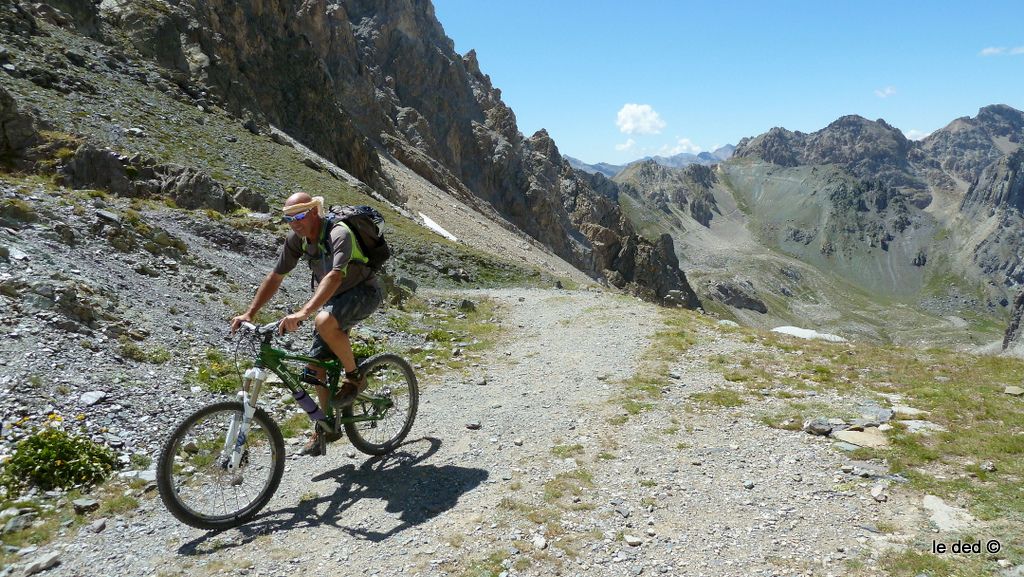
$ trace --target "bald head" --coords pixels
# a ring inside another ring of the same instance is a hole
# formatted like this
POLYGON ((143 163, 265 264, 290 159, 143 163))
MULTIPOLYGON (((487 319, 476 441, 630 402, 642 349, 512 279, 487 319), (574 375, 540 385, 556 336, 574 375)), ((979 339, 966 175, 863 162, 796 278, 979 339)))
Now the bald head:
POLYGON ((288 197, 284 204, 284 207, 287 208, 294 205, 308 203, 312 201, 312 197, 308 194, 304 192, 297 192, 288 197))

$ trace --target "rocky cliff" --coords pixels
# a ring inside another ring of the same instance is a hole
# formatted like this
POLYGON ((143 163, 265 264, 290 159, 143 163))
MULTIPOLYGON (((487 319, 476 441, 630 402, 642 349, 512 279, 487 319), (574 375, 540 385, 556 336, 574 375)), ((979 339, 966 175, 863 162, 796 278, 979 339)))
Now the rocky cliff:
POLYGON ((1022 320, 1024 320, 1024 291, 1021 291, 1014 301, 1011 311, 1011 319, 1005 334, 1002 346, 1004 350, 1015 348, 1024 349, 1024 327, 1022 327, 1022 320))
POLYGON ((985 168, 1018 148, 1024 141, 1024 113, 1005 105, 992 105, 980 109, 976 117, 961 117, 922 140, 914 157, 923 167, 936 169, 969 185, 977 179, 985 168))
POLYGON ((661 211, 668 214, 672 205, 679 207, 706 228, 718 208, 710 189, 718 180, 710 167, 698 164, 691 164, 684 168, 669 168, 652 159, 631 164, 613 179, 623 193, 636 197, 642 197, 651 202, 661 211))
POLYGON ((670 291, 681 291, 691 303, 693 296, 681 272, 669 261, 660 260, 662 240, 653 243, 634 234, 614 203, 609 203, 572 170, 545 131, 527 138, 519 132, 514 114, 480 68, 474 53, 458 55, 427 0, 400 0, 384 3, 357 0, 344 2, 264 0, 242 3, 215 0, 196 0, 166 4, 155 0, 112 0, 104 3, 98 16, 115 26, 107 36, 123 35, 134 48, 174 72, 174 78, 211 103, 219 103, 235 115, 275 125, 393 199, 402 201, 380 168, 379 154, 390 155, 445 191, 469 203, 484 201, 517 227, 587 273, 663 300, 670 291))

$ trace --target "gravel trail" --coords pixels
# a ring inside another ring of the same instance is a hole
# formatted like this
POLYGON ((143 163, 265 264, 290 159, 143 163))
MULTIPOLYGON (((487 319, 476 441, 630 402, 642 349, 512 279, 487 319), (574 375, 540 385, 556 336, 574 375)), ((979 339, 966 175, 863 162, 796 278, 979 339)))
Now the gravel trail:
POLYGON ((420 410, 410 438, 393 456, 367 459, 343 441, 330 446, 326 458, 289 457, 282 487, 261 514, 244 527, 215 534, 192 529, 171 518, 153 492, 132 515, 110 519, 100 534, 83 527, 47 549, 60 550, 60 563, 45 574, 105 576, 235 575, 295 576, 345 573, 380 575, 709 575, 848 574, 852 563, 870 570, 887 540, 876 527, 884 506, 898 511, 902 496, 893 488, 888 505, 871 499, 872 472, 867 469, 840 471, 849 461, 822 440, 803 433, 771 429, 756 420, 756 407, 693 412, 687 397, 725 384, 722 375, 708 368, 708 358, 751 346, 712 328, 701 328, 697 344, 674 362, 671 382, 656 405, 621 424, 622 406, 614 402, 622 382, 634 374, 653 334, 663 326, 659 308, 633 299, 599 292, 506 289, 459 292, 471 299, 486 297, 498 302, 505 341, 485 355, 469 374, 422 383, 420 410))
POLYGON ((649 335, 659 325, 657 309, 636 300, 602 293, 514 289, 470 292, 469 298, 486 296, 500 303, 507 316, 501 319, 509 340, 496 348, 478 369, 486 384, 476 378, 422 383, 420 412, 408 442, 395 454, 385 458, 366 458, 343 441, 333 444, 325 458, 289 458, 280 490, 262 513, 247 526, 217 534, 191 529, 172 518, 153 494, 132 516, 108 520, 107 528, 98 535, 84 528, 65 543, 60 565, 47 572, 56 575, 171 575, 182 574, 319 575, 341 562, 353 573, 378 572, 386 575, 412 573, 439 574, 464 553, 448 543, 453 535, 470 535, 506 493, 520 462, 549 455, 550 439, 592 422, 587 408, 607 396, 611 380, 629 377, 649 335), (479 430, 469 430, 467 423, 479 422, 479 430))

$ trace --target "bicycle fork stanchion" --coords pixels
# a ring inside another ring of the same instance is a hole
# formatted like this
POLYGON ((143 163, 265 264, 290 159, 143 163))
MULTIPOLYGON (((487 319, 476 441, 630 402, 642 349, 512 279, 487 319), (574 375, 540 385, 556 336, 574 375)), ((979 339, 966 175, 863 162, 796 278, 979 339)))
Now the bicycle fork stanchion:
POLYGON ((242 403, 243 411, 240 418, 237 414, 233 416, 225 442, 224 449, 225 458, 224 465, 229 470, 237 470, 242 458, 250 424, 255 411, 258 396, 268 376, 268 372, 264 369, 259 367, 253 367, 246 370, 243 376, 243 389, 238 394, 242 403))

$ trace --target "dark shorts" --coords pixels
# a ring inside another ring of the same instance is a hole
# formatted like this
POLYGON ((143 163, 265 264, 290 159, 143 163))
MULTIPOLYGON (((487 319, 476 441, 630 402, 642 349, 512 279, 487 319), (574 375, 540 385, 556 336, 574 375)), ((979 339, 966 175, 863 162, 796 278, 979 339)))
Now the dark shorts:
MULTIPOLYGON (((383 290, 374 284, 359 285, 345 292, 333 297, 324 305, 323 309, 333 316, 337 321, 341 329, 346 331, 371 315, 381 304, 383 300, 383 290)), ((326 359, 333 358, 334 354, 316 330, 314 330, 314 340, 308 355, 315 358, 326 359)))

